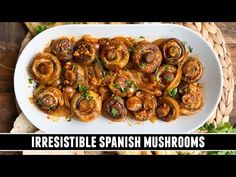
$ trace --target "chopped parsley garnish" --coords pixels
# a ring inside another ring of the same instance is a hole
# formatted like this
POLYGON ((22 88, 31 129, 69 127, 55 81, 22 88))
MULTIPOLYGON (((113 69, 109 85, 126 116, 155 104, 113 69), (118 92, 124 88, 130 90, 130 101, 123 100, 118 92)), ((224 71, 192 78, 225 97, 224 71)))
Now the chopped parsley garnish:
POLYGON ((83 85, 81 85, 79 84, 77 88, 77 90, 80 92, 89 90, 88 89, 88 87, 83 85))
POLYGON ((101 64, 101 60, 100 62, 99 57, 100 56, 96 55, 95 62, 97 64, 101 64))
POLYGON ((143 36, 139 36, 139 38, 145 39, 145 37, 143 36))
POLYGON ((129 90, 127 89, 129 88, 125 87, 122 92, 127 92, 129 90))
POLYGON ((67 54, 67 52, 68 52, 66 48, 62 48, 61 51, 63 54, 67 54))
POLYGON ((29 78, 28 80, 29 84, 32 84, 33 82, 32 83, 33 79, 29 78))
POLYGON ((117 102, 119 101, 119 97, 118 96, 114 96, 114 101, 117 102))
POLYGON ((134 84, 132 80, 128 80, 127 82, 126 80, 126 83, 128 87, 132 87, 133 83, 134 84))
POLYGON ((167 82, 168 80, 168 82, 172 80, 172 77, 168 76, 164 78, 167 82))
POLYGON ((146 63, 145 62, 141 62, 140 65, 140 66, 144 68, 146 65, 146 63))
POLYGON ((45 25, 40 25, 36 27, 36 31, 37 33, 38 34, 47 29, 47 26, 45 25))
POLYGON ((116 88, 120 88, 120 85, 118 84, 114 84, 113 87, 116 88))
POLYGON ((170 92, 169 90, 169 94, 171 97, 175 97, 178 91, 178 88, 176 88, 172 89, 170 92))
POLYGON ((114 108, 112 108, 111 113, 112 116, 114 117, 114 116, 118 115, 118 111, 114 108))
POLYGON ((40 99, 37 99, 36 102, 37 105, 41 105, 41 103, 42 103, 40 99))
POLYGON ((165 71, 169 70, 169 66, 167 65, 164 66, 165 71))
POLYGON ((55 105, 51 105, 48 109, 48 111, 51 111, 55 109, 56 108, 55 105))
POLYGON ((128 88, 124 88, 122 85, 118 84, 114 84, 113 87, 121 90, 121 92, 125 92, 129 89, 128 88))
POLYGON ((87 100, 92 100, 93 98, 94 97, 90 95, 89 92, 85 91, 81 96, 85 98, 87 100))
POLYGON ((192 48, 189 44, 188 46, 188 49, 191 54, 193 50, 193 46, 192 48))
POLYGON ((124 88, 124 87, 120 85, 120 88, 121 92, 126 92, 127 90, 127 88, 124 88))
POLYGON ((182 42, 185 46, 185 49, 186 47, 191 54, 193 50, 193 46, 192 48, 189 44, 188 45, 186 41, 182 41, 182 42))

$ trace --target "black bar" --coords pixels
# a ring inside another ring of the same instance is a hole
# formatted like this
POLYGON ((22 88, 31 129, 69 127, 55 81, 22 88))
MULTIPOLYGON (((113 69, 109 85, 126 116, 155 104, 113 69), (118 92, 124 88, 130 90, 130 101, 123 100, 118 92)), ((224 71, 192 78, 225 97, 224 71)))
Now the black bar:
POLYGON ((236 150, 236 134, 160 134, 156 135, 152 134, 144 135, 125 135, 121 134, 109 135, 102 134, 96 135, 91 135, 65 134, 0 134, 0 150, 73 150, 130 150, 236 150), (119 146, 118 139, 123 140, 127 140, 121 142, 127 142, 126 144, 124 143, 119 146), (38 140, 39 144, 36 144, 36 140, 38 140), (115 143, 113 144, 109 141, 111 140, 115 143), (94 143, 92 143, 92 139, 94 139, 94 143), (108 146, 102 146, 106 144, 106 142, 108 146), (79 144, 74 144, 77 142, 79 144))

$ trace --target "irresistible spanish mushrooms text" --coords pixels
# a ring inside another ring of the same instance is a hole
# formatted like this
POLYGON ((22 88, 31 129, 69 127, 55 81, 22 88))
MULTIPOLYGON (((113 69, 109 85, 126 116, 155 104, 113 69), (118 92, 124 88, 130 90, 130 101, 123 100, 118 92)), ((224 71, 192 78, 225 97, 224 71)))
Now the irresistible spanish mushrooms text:
POLYGON ((177 119, 179 115, 189 115, 197 112, 203 107, 204 91, 202 84, 198 83, 203 74, 203 67, 199 58, 195 56, 190 56, 183 42, 176 38, 164 39, 159 39, 151 41, 129 37, 101 38, 95 38, 85 34, 81 39, 77 40, 72 37, 63 37, 51 41, 50 45, 42 52, 38 53, 32 60, 30 67, 30 73, 32 77, 37 84, 33 94, 34 102, 38 109, 50 115, 59 116, 74 117, 81 121, 86 122, 92 121, 102 115, 112 121, 116 122, 125 121, 128 117, 140 121, 159 119, 168 122, 177 119))

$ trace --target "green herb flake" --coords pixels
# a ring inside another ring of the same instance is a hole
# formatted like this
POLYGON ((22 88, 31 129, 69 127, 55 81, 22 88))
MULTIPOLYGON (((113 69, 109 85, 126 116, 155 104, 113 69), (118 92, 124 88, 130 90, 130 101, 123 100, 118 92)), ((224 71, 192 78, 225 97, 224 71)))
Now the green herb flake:
POLYGON ((120 85, 120 88, 121 92, 125 92, 125 88, 124 87, 120 85))
POLYGON ((42 103, 40 99, 37 99, 36 102, 37 105, 41 105, 41 103, 42 103))
POLYGON ((114 116, 118 115, 118 111, 114 108, 112 108, 111 113, 112 116, 114 117, 114 116))
POLYGON ((141 35, 142 36, 138 36, 140 37, 138 38, 145 39, 145 37, 141 35))
POLYGON ((62 48, 61 50, 63 54, 67 54, 67 52, 68 52, 66 48, 62 48))
POLYGON ((81 85, 79 84, 77 88, 77 90, 80 92, 89 90, 88 89, 88 87, 83 85, 81 85))
POLYGON ((89 92, 85 91, 81 96, 85 98, 87 100, 92 100, 93 98, 94 97, 90 95, 89 92))
POLYGON ((114 96, 114 98, 113 98, 115 102, 118 102, 119 101, 119 97, 118 96, 114 96))
POLYGON ((55 109, 56 108, 55 105, 51 105, 48 109, 48 111, 51 111, 55 109))
POLYGON ((33 82, 32 83, 33 79, 31 78, 28 79, 29 84, 32 84, 33 82))
POLYGON ((188 49, 191 54, 193 50, 193 46, 192 48, 189 44, 188 46, 188 49))
POLYGON ((175 97, 178 91, 178 88, 176 88, 172 89, 170 92, 169 90, 169 94, 171 97, 175 97))
POLYGON ((186 47, 191 54, 193 50, 193 47, 190 46, 186 41, 182 41, 183 45, 184 43, 185 49, 186 47))
POLYGON ((145 62, 141 62, 140 65, 143 69, 146 65, 146 63, 145 62))
POLYGON ((120 85, 118 84, 113 84, 113 87, 118 89, 119 87, 120 89, 120 85))
POLYGON ((169 66, 167 65, 164 66, 165 71, 168 71, 169 70, 169 66))
POLYGON ((168 80, 168 82, 172 80, 172 77, 168 76, 164 78, 167 82, 168 80))
POLYGON ((123 92, 127 92, 128 90, 128 88, 126 86, 123 90, 125 91, 123 92))
POLYGON ((96 55, 95 62, 97 64, 101 64, 101 60, 100 62, 99 57, 100 56, 96 55))
POLYGON ((126 80, 126 83, 128 87, 132 87, 133 83, 134 84, 132 80, 128 80, 127 82, 126 80))

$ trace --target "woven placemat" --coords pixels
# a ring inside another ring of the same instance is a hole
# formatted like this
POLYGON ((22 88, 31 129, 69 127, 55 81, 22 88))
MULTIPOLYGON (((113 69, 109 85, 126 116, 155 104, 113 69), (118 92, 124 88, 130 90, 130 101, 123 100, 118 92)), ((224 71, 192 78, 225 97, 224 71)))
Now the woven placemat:
MULTIPOLYGON (((228 122, 229 120, 229 115, 233 108, 233 99, 234 85, 234 81, 232 69, 233 68, 229 51, 224 38, 220 30, 216 25, 215 23, 211 22, 178 22, 177 24, 185 26, 201 34, 208 42, 214 49, 218 55, 222 67, 223 73, 223 77, 224 81, 223 88, 223 92, 221 98, 221 99, 216 110, 209 120, 207 121, 215 124, 219 124, 221 122, 228 122)), ((21 52, 28 42, 32 39, 34 35, 33 34, 29 32, 26 36, 22 43, 20 51, 21 52)), ((160 150, 155 154, 162 154, 160 150)), ((126 154, 125 152, 121 152, 120 154, 126 154)), ((167 152, 163 154, 169 153, 169 151, 164 151, 167 152)), ((175 152, 171 152, 172 155, 175 152)), ((140 153, 143 154, 147 154, 145 153, 140 153)), ((19 109, 19 113, 21 112, 19 109)), ((134 153, 129 152, 132 154, 134 153)))

